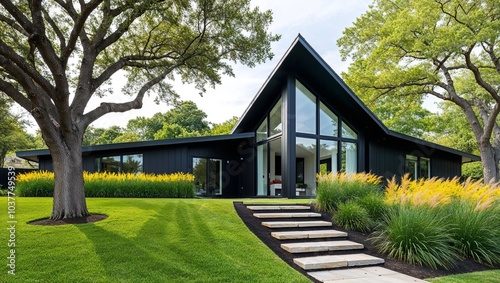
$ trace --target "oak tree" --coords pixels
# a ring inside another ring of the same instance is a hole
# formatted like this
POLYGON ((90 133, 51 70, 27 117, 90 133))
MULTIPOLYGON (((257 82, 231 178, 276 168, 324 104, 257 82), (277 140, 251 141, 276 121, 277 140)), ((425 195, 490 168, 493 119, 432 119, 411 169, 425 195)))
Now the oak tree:
POLYGON ((272 57, 270 43, 280 38, 267 31, 272 19, 271 12, 252 8, 249 0, 86 0, 75 1, 63 0, 0 0, 0 90, 29 112, 34 117, 52 157, 55 180, 54 198, 51 219, 82 217, 89 214, 86 204, 82 168, 82 138, 87 127, 93 122, 111 112, 123 112, 142 107, 143 101, 149 95, 154 96, 157 101, 170 101, 176 95, 170 82, 176 79, 193 84, 203 93, 206 86, 214 86, 220 83, 222 75, 233 75, 231 64, 236 61, 251 67, 272 57), (132 97, 105 98, 110 91, 111 79, 117 74, 125 76, 128 82, 121 92, 132 97), (102 97, 102 103, 93 109, 88 106, 91 98, 102 97))
POLYGON ((480 153, 485 181, 499 181, 500 139, 500 128, 498 122, 500 107, 500 1, 493 0, 375 0, 369 10, 355 21, 352 27, 345 29, 343 35, 338 41, 343 59, 350 58, 354 61, 344 77, 350 86, 374 100, 383 99, 388 103, 402 107, 413 104, 420 105, 427 95, 456 104, 472 131, 480 153))

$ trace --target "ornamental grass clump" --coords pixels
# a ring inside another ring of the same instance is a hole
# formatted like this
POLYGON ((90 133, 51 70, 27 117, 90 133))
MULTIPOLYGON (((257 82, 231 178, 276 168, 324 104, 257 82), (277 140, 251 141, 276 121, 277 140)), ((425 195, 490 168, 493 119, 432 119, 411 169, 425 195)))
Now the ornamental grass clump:
POLYGON ((362 173, 350 174, 343 172, 335 172, 337 173, 319 174, 317 176, 318 186, 317 184, 316 204, 317 208, 322 211, 335 211, 339 204, 352 200, 358 199, 370 194, 380 192, 380 187, 381 179, 380 177, 370 173, 362 173))
POLYGON ((427 206, 408 206, 394 207, 388 214, 384 221, 379 226, 376 232, 372 234, 371 239, 381 252, 385 253, 394 258, 412 264, 429 267, 433 269, 440 267, 447 269, 454 266, 458 256, 452 235, 452 226, 446 222, 446 219, 437 214, 434 210, 427 206))
POLYGON ((372 231, 374 224, 367 210, 357 203, 351 200, 344 203, 339 203, 337 210, 333 216, 332 220, 333 220, 335 224, 348 230, 352 230, 362 232, 368 232, 372 231))
MULTIPOLYGON (((191 198, 195 196, 194 187, 194 176, 191 174, 180 173, 155 175, 149 174, 115 173, 108 172, 96 173, 84 172, 85 190, 86 197, 126 197, 149 198, 191 198)), ((49 197, 53 196, 54 181, 54 172, 35 171, 25 174, 20 174, 17 181, 17 189, 20 196, 49 197)))
POLYGON ((462 201, 455 201, 443 208, 443 212, 446 214, 448 223, 452 224, 452 237, 461 256, 470 258, 477 262, 493 266, 500 266, 500 208, 491 206, 486 209, 479 209, 473 204, 462 201))

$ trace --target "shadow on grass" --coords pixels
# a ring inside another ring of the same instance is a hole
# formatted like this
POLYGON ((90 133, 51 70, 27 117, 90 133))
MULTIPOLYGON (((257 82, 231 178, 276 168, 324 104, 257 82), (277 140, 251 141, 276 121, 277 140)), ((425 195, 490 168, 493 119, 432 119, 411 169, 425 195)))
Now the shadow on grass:
MULTIPOLYGON (((200 209, 194 204, 170 201, 158 209, 158 214, 144 223, 137 237, 129 238, 105 229, 105 225, 92 224, 86 225, 77 225, 78 229, 92 242, 96 252, 109 279, 115 281, 180 281, 193 281, 200 280, 209 273, 208 268, 217 268, 211 262, 203 248, 215 244, 216 240, 210 228, 203 220, 200 209)), ((119 221, 113 223, 119 226, 119 221)), ((139 220, 141 215, 137 215, 139 220)))

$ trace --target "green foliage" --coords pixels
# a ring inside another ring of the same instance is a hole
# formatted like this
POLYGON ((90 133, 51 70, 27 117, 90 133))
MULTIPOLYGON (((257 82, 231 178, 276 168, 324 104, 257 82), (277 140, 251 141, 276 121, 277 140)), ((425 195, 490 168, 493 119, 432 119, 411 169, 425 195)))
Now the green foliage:
POLYGON ((23 149, 27 149, 31 147, 31 139, 29 135, 25 132, 25 123, 22 118, 15 114, 11 112, 12 103, 0 90, 0 168, 4 166, 5 159, 8 153, 17 150, 23 149))
POLYGON ((371 218, 369 214, 365 208, 353 201, 347 201, 347 202, 339 204, 337 209, 333 216, 333 220, 336 224, 345 229, 363 232, 369 232, 372 230, 374 223, 371 218))
POLYGON ((483 179, 483 168, 481 162, 473 162, 469 163, 466 163, 462 165, 462 175, 463 179, 471 178, 472 180, 476 181, 482 179, 483 179))
POLYGON ((365 209, 372 220, 377 223, 383 220, 388 212, 390 208, 385 202, 383 193, 370 193, 360 198, 356 201, 361 207, 365 209))
POLYGON ((319 175, 316 196, 316 200, 315 204, 318 209, 324 211, 335 211, 340 204, 352 200, 356 200, 363 197, 380 192, 380 178, 373 175, 364 173, 352 174, 341 173, 335 174, 330 174, 324 175, 319 175))
POLYGON ((452 237, 461 255, 472 259, 480 263, 484 263, 493 266, 500 266, 500 210, 498 206, 492 206, 486 209, 480 210, 476 209, 475 205, 465 202, 455 201, 444 208, 445 216, 448 216, 448 223, 452 225, 453 229, 452 237))
POLYGON ((435 1, 375 0, 366 13, 356 19, 353 26, 345 29, 343 35, 338 41, 343 59, 351 58, 353 61, 347 73, 342 75, 347 83, 361 98, 388 126, 412 135, 434 137, 436 141, 458 147, 469 152, 479 151, 492 158, 483 158, 485 171, 492 176, 484 176, 489 181, 492 177, 498 182, 499 175, 496 169, 500 157, 493 154, 498 148, 500 138, 494 129, 498 120, 500 73, 499 63, 500 37, 500 7, 496 1, 486 0, 463 1, 459 0, 435 1), (454 104, 454 110, 444 105, 443 110, 452 112, 442 114, 443 123, 436 125, 434 116, 425 112, 422 105, 427 95, 454 104), (481 141, 491 141, 490 145, 481 141))
POLYGON ((232 130, 237 123, 239 119, 237 116, 233 116, 233 117, 219 124, 213 123, 210 131, 210 135, 223 135, 230 134, 232 130))
POLYGON ((376 231, 372 234, 371 239, 382 253, 386 253, 395 259, 418 265, 424 265, 434 269, 441 267, 447 269, 454 266, 457 256, 457 252, 453 245, 452 230, 452 226, 445 221, 447 220, 433 210, 425 206, 401 206, 390 211, 384 222, 380 224, 376 231))
MULTIPOLYGON (((143 174, 139 175, 122 173, 118 174, 112 173, 90 173, 84 172, 85 190, 86 197, 114 197, 137 198, 193 198, 195 194, 193 181, 194 177, 189 174, 163 174, 159 175, 143 174)), ((19 175, 16 186, 17 194, 24 197, 52 197, 54 188, 54 174, 50 172, 40 171, 33 172, 19 175)))

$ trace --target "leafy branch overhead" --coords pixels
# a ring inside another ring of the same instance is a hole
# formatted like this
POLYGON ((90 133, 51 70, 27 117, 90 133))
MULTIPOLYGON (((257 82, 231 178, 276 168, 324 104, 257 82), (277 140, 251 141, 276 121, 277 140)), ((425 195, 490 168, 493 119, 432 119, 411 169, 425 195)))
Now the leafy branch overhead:
POLYGON ((277 40, 278 36, 267 33, 266 29, 272 18, 270 11, 264 12, 250 8, 245 1, 92 1, 87 3, 70 1, 38 1, 17 3, 1 0, 4 10, 0 17, 0 61, 3 76, 0 82, 0 90, 6 93, 26 109, 41 119, 52 119, 53 124, 69 130, 74 122, 81 123, 85 126, 109 112, 121 112, 141 107, 146 91, 153 90, 159 100, 168 100, 176 95, 167 79, 173 79, 174 74, 178 74, 183 81, 195 84, 202 93, 206 84, 213 86, 220 83, 221 74, 233 75, 230 61, 253 66, 264 61, 272 56, 268 42, 277 40), (89 112, 85 107, 93 95, 105 96, 110 78, 120 71, 125 71, 128 77, 128 83, 124 90, 135 98, 127 102, 113 103, 104 103, 89 112), (76 117, 82 117, 77 121, 71 121, 76 117))
POLYGON ((195 85, 202 94, 207 86, 212 87, 220 83, 222 75, 233 75, 231 64, 238 62, 251 67, 273 57, 270 44, 280 38, 267 31, 272 19, 271 11, 264 11, 251 7, 250 0, 95 0, 85 1, 51 0, 16 1, 0 0, 0 90, 32 114, 36 121, 53 160, 55 176, 54 205, 52 219, 88 216, 83 185, 81 147, 84 133, 91 123, 110 112, 122 112, 141 108, 146 95, 152 94, 157 101, 172 102, 177 96, 170 82, 175 79, 195 85), (114 76, 125 76, 128 82, 122 91, 124 97, 116 98, 106 97, 114 76), (93 97, 101 98, 102 103, 93 109, 87 105, 93 97))
POLYGON ((488 0, 465 1, 461 0, 425 0, 421 1, 399 0, 377 0, 365 14, 358 18, 352 27, 345 29, 343 37, 338 40, 343 59, 351 58, 355 60, 344 77, 348 84, 367 101, 372 104, 375 112, 387 110, 386 102, 391 100, 393 113, 402 114, 403 124, 406 116, 419 112, 425 97, 433 96, 443 101, 447 101, 460 108, 472 132, 479 149, 485 170, 485 178, 498 180, 498 162, 500 158, 500 128, 497 121, 500 110, 500 8, 498 1, 488 0), (412 105, 409 112, 404 110, 412 105))

